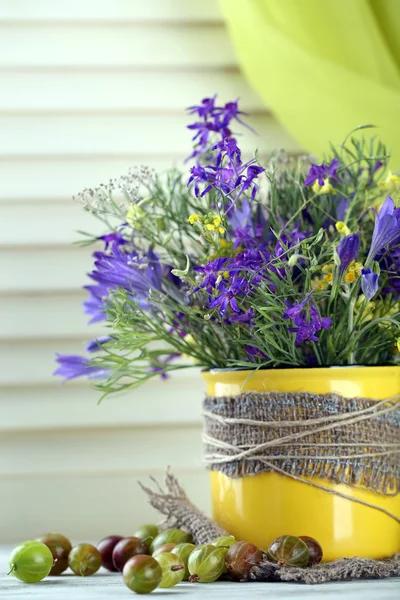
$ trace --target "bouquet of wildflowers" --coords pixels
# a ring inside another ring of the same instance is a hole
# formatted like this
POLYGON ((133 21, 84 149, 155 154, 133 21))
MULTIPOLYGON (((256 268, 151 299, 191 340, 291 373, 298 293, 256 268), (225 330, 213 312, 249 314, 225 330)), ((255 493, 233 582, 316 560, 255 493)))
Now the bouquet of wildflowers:
POLYGON ((109 329, 108 335, 87 343, 87 356, 59 356, 57 373, 69 379, 80 376, 99 379, 97 385, 105 394, 136 386, 152 377, 196 364, 204 368, 242 368, 246 369, 391 364, 397 361, 400 336, 400 208, 396 208, 400 187, 400 177, 388 170, 388 156, 382 143, 374 138, 367 139, 352 131, 340 147, 331 147, 322 164, 314 164, 310 157, 293 157, 277 151, 262 164, 257 156, 244 160, 234 130, 247 125, 236 101, 219 107, 214 96, 188 109, 194 120, 188 127, 194 133, 194 148, 189 160, 193 162, 188 175, 174 169, 159 175, 144 167, 98 188, 84 190, 79 196, 87 210, 104 222, 105 234, 98 238, 89 237, 85 242, 102 242, 102 248, 95 251, 85 310, 92 324, 103 320, 109 329))

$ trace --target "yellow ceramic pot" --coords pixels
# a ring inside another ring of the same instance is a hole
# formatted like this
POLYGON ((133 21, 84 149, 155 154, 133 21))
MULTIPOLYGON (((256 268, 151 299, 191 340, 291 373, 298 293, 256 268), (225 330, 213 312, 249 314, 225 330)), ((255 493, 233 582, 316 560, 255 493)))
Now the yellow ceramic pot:
MULTIPOLYGON (((233 479, 217 471, 211 471, 212 510, 215 521, 239 539, 249 541, 264 549, 277 537, 286 534, 312 536, 320 542, 324 550, 324 560, 329 561, 342 557, 361 556, 379 559, 400 552, 400 524, 382 512, 276 473, 265 473, 233 479)), ((380 400, 400 394, 400 367, 338 367, 333 368, 269 370, 261 370, 256 372, 216 370, 203 373, 209 395, 216 396, 235 395, 246 390, 287 392, 336 393, 348 398, 359 396, 380 400)), ((400 518, 400 494, 390 497, 342 484, 338 485, 314 479, 325 486, 383 508, 400 518)))

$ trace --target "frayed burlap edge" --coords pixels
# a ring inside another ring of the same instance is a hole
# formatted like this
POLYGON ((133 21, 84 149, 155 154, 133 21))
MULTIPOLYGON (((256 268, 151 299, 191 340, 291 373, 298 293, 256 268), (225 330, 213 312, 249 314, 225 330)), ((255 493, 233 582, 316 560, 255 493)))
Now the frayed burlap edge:
MULTIPOLYGON (((344 581, 364 579, 383 579, 393 577, 400 577, 400 553, 386 560, 376 560, 365 558, 345 558, 329 563, 325 563, 306 568, 284 567, 279 567, 274 563, 269 562, 264 553, 264 558, 261 563, 253 567, 248 580, 253 581, 269 582, 273 581, 294 582, 309 584, 318 584, 336 581, 344 581)), ((168 469, 165 479, 165 490, 151 477, 155 490, 138 482, 147 495, 148 502, 165 517, 162 527, 179 527, 191 533, 195 544, 209 543, 214 538, 228 533, 210 519, 191 502, 173 474, 168 469)))

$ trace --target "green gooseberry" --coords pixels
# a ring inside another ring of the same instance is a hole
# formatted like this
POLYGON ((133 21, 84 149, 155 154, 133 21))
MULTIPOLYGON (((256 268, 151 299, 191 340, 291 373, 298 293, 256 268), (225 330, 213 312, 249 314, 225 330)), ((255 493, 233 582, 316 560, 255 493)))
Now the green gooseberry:
POLYGON ((162 570, 156 559, 147 555, 136 555, 128 560, 125 564, 122 573, 124 582, 129 589, 139 594, 148 594, 158 587, 162 579, 162 570))
POLYGON ((161 567, 162 573, 162 579, 159 585, 160 588, 169 588, 175 586, 183 580, 185 569, 184 561, 175 554, 166 552, 158 554, 154 557, 161 567))
POLYGON ((189 581, 192 583, 211 583, 217 580, 223 574, 225 567, 225 549, 216 547, 210 544, 206 544, 194 550, 190 555, 188 562, 188 569, 190 574, 189 581))
POLYGON ((50 573, 54 561, 52 552, 46 545, 38 541, 27 541, 16 547, 12 552, 9 558, 10 573, 20 580, 26 583, 36 583, 42 580, 50 573))
POLYGON ((280 536, 272 542, 268 549, 268 556, 271 561, 276 563, 281 566, 306 567, 310 561, 310 554, 307 544, 299 538, 294 536, 280 536))
POLYGON ((152 555, 154 557, 158 554, 168 552, 172 552, 176 545, 175 543, 168 543, 164 544, 161 544, 163 545, 157 547, 154 551, 152 555))
POLYGON ((136 537, 143 541, 145 540, 149 547, 150 547, 152 541, 159 533, 159 529, 156 525, 152 524, 145 524, 140 527, 137 530, 133 535, 133 537, 136 537))
POLYGON ((55 533, 47 533, 36 539, 38 541, 43 543, 49 548, 53 555, 54 563, 49 575, 53 576, 55 575, 59 575, 68 568, 68 557, 72 547, 71 542, 63 535, 55 533))
POLYGON ((170 551, 174 554, 180 558, 183 562, 185 566, 185 571, 183 576, 183 580, 186 581, 189 579, 190 574, 188 568, 188 562, 190 555, 196 548, 195 544, 189 543, 179 543, 170 551))
POLYGON ((231 536, 221 536, 216 538, 209 543, 212 545, 218 547, 224 547, 228 548, 232 546, 236 542, 236 538, 234 536, 230 535, 231 536))
POLYGON ((169 528, 159 533, 153 540, 150 547, 150 553, 152 554, 156 548, 166 543, 180 543, 187 542, 192 543, 192 535, 180 529, 174 528, 169 528))
MULTIPOLYGON (((220 536, 211 541, 211 545, 222 548, 225 550, 225 556, 232 545, 236 543, 236 538, 233 536, 220 536)), ((228 573, 228 569, 225 565, 224 572, 224 573, 228 573)))
POLYGON ((90 544, 84 543, 80 543, 71 550, 69 554, 68 563, 70 568, 75 574, 83 577, 95 574, 100 568, 102 564, 102 558, 98 549, 90 544))

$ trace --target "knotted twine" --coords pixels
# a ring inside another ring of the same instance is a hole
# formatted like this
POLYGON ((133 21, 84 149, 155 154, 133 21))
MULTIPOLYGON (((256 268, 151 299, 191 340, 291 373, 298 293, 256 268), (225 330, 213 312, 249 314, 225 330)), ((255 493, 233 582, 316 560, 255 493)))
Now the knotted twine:
POLYGON ((230 477, 241 477, 266 472, 276 472, 333 494, 382 512, 400 524, 400 517, 375 504, 357 498, 324 485, 321 480, 362 488, 387 496, 397 495, 400 491, 400 403, 397 397, 380 401, 363 398, 346 399, 336 394, 325 394, 319 395, 308 393, 247 392, 231 397, 207 397, 204 402, 204 429, 205 461, 208 469, 221 471, 230 477))
MULTIPOLYGON (((281 567, 269 561, 264 551, 262 562, 252 568, 248 576, 249 581, 289 581, 310 584, 315 584, 333 581, 345 581, 359 579, 382 579, 392 577, 400 577, 400 553, 387 560, 376 560, 365 558, 347 558, 306 568, 288 567, 281 567)), ((161 527, 179 527, 191 533, 195 544, 203 544, 211 542, 214 538, 227 533, 197 508, 188 498, 185 492, 171 472, 167 470, 165 482, 166 490, 162 489, 155 479, 151 478, 156 489, 152 489, 140 483, 142 488, 148 496, 148 500, 152 506, 167 517, 161 527)))

